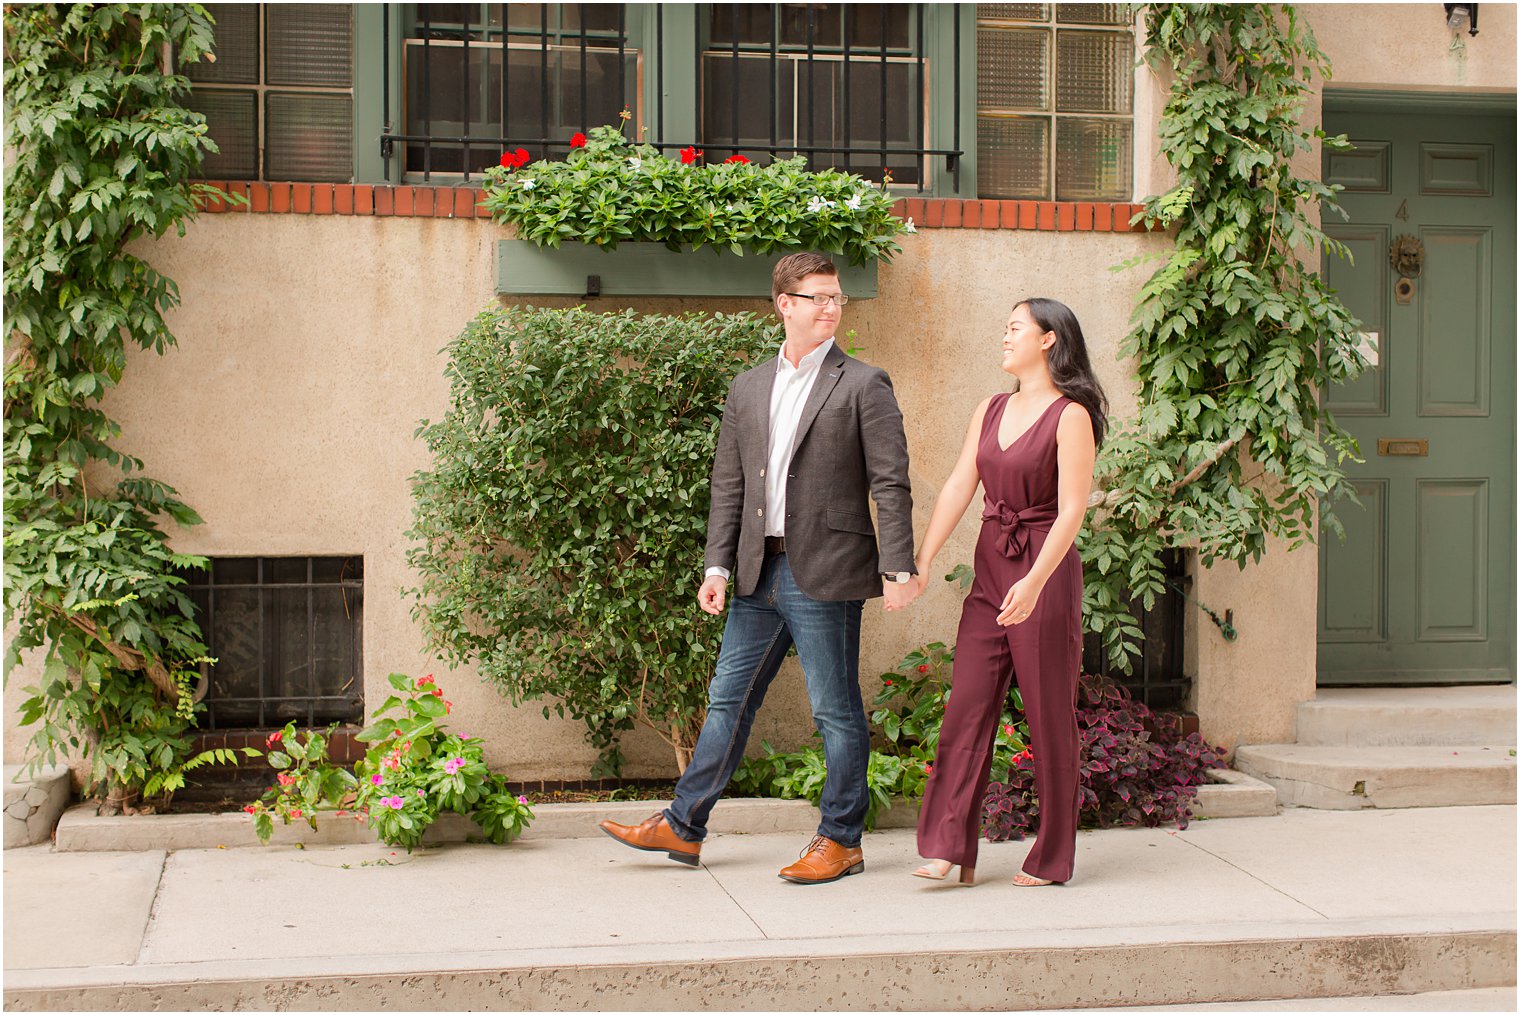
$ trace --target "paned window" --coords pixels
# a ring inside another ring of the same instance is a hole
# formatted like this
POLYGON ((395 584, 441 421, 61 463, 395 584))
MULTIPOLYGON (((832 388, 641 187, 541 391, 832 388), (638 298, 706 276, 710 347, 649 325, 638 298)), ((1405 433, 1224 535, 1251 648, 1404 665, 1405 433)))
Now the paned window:
POLYGON ((328 182, 350 182, 354 176, 353 45, 353 10, 348 4, 215 4, 209 8, 215 20, 214 62, 199 62, 183 68, 193 87, 185 105, 207 116, 208 133, 220 150, 205 157, 201 172, 210 179, 328 182))
POLYGON ((1132 195, 1134 43, 1128 3, 977 4, 977 178, 979 195, 985 198, 1036 199, 1071 201, 1127 201, 1132 195))
POLYGON ((525 147, 535 158, 564 153, 570 134, 617 121, 626 105, 638 124, 642 50, 630 45, 624 4, 407 4, 403 12, 403 48, 405 173, 420 178, 476 173, 497 163, 504 148, 525 147))
POLYGON ((880 181, 886 167, 898 183, 916 184, 925 177, 927 61, 925 57, 923 4, 791 4, 711 5, 702 59, 701 140, 707 149, 754 158, 788 157, 795 152, 807 155, 812 168, 838 167, 880 181))
POLYGON ((363 560, 356 557, 213 557, 209 571, 182 572, 212 659, 202 727, 208 729, 259 729, 277 727, 292 721, 307 727, 335 722, 362 722, 364 715, 362 652, 363 560))

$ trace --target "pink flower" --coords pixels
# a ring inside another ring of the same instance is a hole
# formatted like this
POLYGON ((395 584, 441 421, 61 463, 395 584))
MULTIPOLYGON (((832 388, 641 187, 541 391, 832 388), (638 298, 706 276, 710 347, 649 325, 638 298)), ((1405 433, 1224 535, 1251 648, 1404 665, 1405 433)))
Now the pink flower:
POLYGON ((380 801, 381 805, 387 807, 394 809, 399 810, 404 806, 401 796, 384 797, 380 801))
POLYGON ((383 776, 381 773, 377 773, 372 775, 370 780, 373 785, 378 786, 382 784, 383 780, 383 776))
POLYGON ((302 811, 298 809, 291 810, 291 816, 299 819, 302 815, 302 811))
POLYGON ((524 805, 528 804, 528 800, 525 795, 520 795, 516 798, 518 803, 524 805))
POLYGON ((1002 728, 1003 734, 1010 736, 1014 735, 1015 729, 1013 725, 1009 724, 1005 724, 1002 728))
POLYGON ((281 731, 274 731, 266 740, 266 747, 271 747, 282 740, 283 732, 281 731))
POLYGON ((424 789, 418 787, 417 792, 418 797, 425 797, 424 789))
POLYGON ((462 767, 466 764, 466 760, 462 757, 455 757, 444 763, 444 767, 447 774, 452 775, 457 773, 458 769, 462 767))
POLYGON ((291 776, 283 772, 277 774, 277 782, 281 785, 287 786, 295 783, 297 781, 291 776))

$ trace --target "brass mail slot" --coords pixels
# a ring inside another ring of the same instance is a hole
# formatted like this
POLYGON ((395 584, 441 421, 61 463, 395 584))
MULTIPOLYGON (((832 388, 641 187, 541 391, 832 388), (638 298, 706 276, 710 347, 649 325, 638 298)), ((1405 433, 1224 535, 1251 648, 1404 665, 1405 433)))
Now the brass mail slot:
POLYGON ((1381 456, 1410 456, 1423 457, 1428 456, 1428 439, 1378 439, 1377 453, 1381 456))

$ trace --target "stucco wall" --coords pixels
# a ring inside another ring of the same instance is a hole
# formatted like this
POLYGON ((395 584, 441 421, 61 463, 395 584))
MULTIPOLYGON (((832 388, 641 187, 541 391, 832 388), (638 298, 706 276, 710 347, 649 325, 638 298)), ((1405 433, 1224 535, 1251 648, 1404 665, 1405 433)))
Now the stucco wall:
POLYGON ((1474 90, 1514 93, 1516 86, 1516 6, 1508 3, 1479 4, 1478 35, 1458 34, 1445 26, 1443 6, 1432 3, 1400 4, 1305 4, 1297 7, 1311 27, 1320 46, 1332 61, 1332 88, 1344 89, 1440 91, 1474 90))
MULTIPOLYGON (((583 777, 594 757, 570 722, 543 720, 537 707, 512 708, 470 673, 447 674, 425 649, 400 589, 414 583, 404 561, 411 506, 408 477, 428 461, 413 433, 420 419, 440 417, 448 401, 441 348, 493 294, 494 246, 503 230, 484 221, 226 215, 204 217, 183 238, 160 242, 147 255, 182 287, 183 305, 171 318, 181 345, 164 357, 135 353, 108 410, 126 426, 122 446, 146 460, 151 474, 178 488, 207 524, 174 534, 176 548, 206 555, 363 554, 365 561, 364 661, 367 701, 377 702, 387 672, 437 673, 454 701, 459 727, 487 737, 494 759, 522 779, 583 777)), ((1085 325, 1098 370, 1121 410, 1133 396, 1115 354, 1142 271, 1111 276, 1105 267, 1165 241, 1137 234, 926 231, 908 239, 899 262, 881 269, 881 298, 852 304, 845 317, 865 358, 892 373, 907 423, 919 533, 958 451, 968 417, 978 400, 1008 385, 998 366, 1000 333, 1010 304, 1021 294, 1047 294, 1071 304, 1085 325)), ((862 672, 868 688, 914 644, 953 637, 959 596, 939 582, 909 614, 890 618, 873 602, 864 623, 862 672)), ((788 746, 807 740, 811 729, 800 672, 790 660, 757 727, 755 739, 788 746)), ((597 308, 675 311, 696 308, 769 312, 768 300, 602 300, 597 308)), ((628 740, 629 776, 668 773, 670 755, 651 734, 628 740)), ((943 570, 970 558, 975 526, 967 522, 942 554, 943 570)), ((7 721, 6 754, 17 757, 24 733, 7 721)), ((14 716, 24 673, 7 690, 7 715, 14 716)))
MULTIPOLYGON (((447 673, 429 657, 400 590, 414 581, 403 563, 411 508, 407 476, 428 463, 413 433, 420 419, 439 417, 448 402, 440 349, 493 294, 495 226, 482 221, 270 215, 205 216, 184 239, 168 239, 145 252, 180 287, 185 303, 171 318, 181 346, 165 357, 136 353, 108 409, 127 428, 121 446, 145 459, 150 474, 176 486, 207 524, 175 535, 178 549, 210 555, 363 554, 366 567, 364 660, 367 701, 379 701, 387 672, 436 673, 455 702, 459 728, 487 737, 493 760, 519 778, 581 778, 595 756, 571 723, 543 720, 536 705, 515 710, 470 673, 447 673)), ((1084 326, 1100 376, 1120 414, 1132 408, 1133 384, 1115 352, 1146 268, 1112 275, 1107 266, 1167 241, 1137 234, 929 230, 906 240, 904 255, 881 271, 881 299, 853 303, 845 317, 867 359, 891 371, 906 418, 919 534, 958 449, 975 402, 1008 384, 998 366, 997 341, 1009 304, 1020 295, 1048 295, 1071 304, 1084 326)), ((1198 574, 1195 595, 1219 612, 1232 608, 1240 640, 1226 644, 1210 622, 1188 610, 1189 666, 1196 679, 1193 704, 1210 739, 1230 745, 1292 739, 1295 704, 1314 695, 1316 551, 1273 546, 1261 563, 1242 572, 1230 566, 1198 574)), ((1479 36, 1454 49, 1436 5, 1331 5, 1301 7, 1335 66, 1334 87, 1509 91, 1515 88, 1515 8, 1482 4, 1479 36)), ((953 639, 959 596, 939 582, 909 613, 888 618, 875 603, 864 620, 862 669, 865 687, 916 643, 953 639)), ((756 726, 754 740, 787 747, 806 741, 811 729, 799 670, 790 660, 756 726)), ((1165 92, 1143 71, 1137 102, 1136 194, 1167 187, 1171 171, 1152 143, 1165 92)), ((667 775, 670 753, 655 737, 641 732, 626 740, 630 776, 667 775)), ((34 675, 23 665, 5 688, 5 760, 20 761, 28 734, 14 723, 23 688, 34 675)), ((599 301, 597 308, 769 310, 765 300, 599 301)), ((939 571, 970 558, 975 526, 965 521, 942 553, 939 571)), ((1311 151, 1300 168, 1314 171, 1319 153, 1311 151)))

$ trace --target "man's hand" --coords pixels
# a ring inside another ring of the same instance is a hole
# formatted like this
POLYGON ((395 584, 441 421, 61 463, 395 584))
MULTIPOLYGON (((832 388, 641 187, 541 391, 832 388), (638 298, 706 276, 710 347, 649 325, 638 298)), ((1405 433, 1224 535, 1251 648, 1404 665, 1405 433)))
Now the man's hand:
POLYGON ((712 615, 718 615, 722 613, 725 605, 727 580, 716 574, 706 578, 699 589, 698 596, 699 606, 703 611, 712 615))
POLYGON ((917 582, 912 580, 906 583, 891 582, 883 579, 884 609, 889 612, 897 611, 905 608, 912 603, 919 593, 919 586, 917 582))

